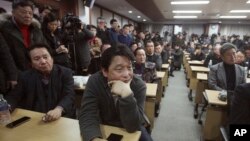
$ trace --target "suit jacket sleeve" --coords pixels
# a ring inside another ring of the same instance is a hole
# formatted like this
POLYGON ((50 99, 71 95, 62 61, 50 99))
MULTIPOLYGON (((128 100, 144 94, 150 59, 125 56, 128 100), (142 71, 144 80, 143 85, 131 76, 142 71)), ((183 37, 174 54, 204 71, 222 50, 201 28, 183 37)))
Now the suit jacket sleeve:
POLYGON ((62 89, 63 87, 62 93, 63 97, 62 98, 58 104, 58 106, 64 107, 62 108, 64 109, 66 113, 70 113, 72 108, 73 102, 74 104, 75 97, 75 93, 73 87, 74 89, 74 81, 72 75, 72 71, 69 69, 64 70, 66 71, 62 71, 63 73, 62 77, 62 81, 61 83, 63 84, 62 89))
POLYGON ((7 80, 17 80, 17 69, 15 65, 15 63, 10 52, 8 47, 1 33, 0 36, 0 62, 1 66, 5 66, 3 67, 1 67, 4 71, 7 78, 7 80))
POLYGON ((82 103, 79 116, 79 121, 81 133, 84 141, 89 141, 94 138, 98 137, 102 137, 102 135, 100 129, 100 124, 98 103, 98 94, 94 92, 96 83, 94 79, 91 78, 94 76, 91 76, 88 81, 84 93, 81 104, 82 103))
POLYGON ((218 77, 217 79, 217 72, 218 74, 217 69, 218 68, 217 65, 215 65, 211 67, 209 72, 208 79, 208 85, 210 89, 217 90, 219 91, 224 90, 216 84, 219 82, 217 81, 218 77))
POLYGON ((121 121, 125 129, 129 132, 134 132, 139 129, 143 122, 144 106, 146 95, 146 87, 145 83, 144 83, 138 79, 137 81, 131 82, 131 85, 135 85, 133 92, 133 94, 129 96, 124 98, 120 98, 119 103, 120 115, 121 121), (136 83, 138 84, 135 84, 136 83))

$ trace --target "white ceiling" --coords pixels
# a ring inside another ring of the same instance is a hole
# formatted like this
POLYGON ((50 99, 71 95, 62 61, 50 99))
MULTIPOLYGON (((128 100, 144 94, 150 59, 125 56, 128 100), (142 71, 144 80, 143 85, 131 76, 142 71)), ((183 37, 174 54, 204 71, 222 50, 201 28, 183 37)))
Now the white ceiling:
MULTIPOLYGON (((128 0, 96 0, 95 3, 120 14, 128 17, 134 20, 141 22, 143 20, 141 19, 137 19, 137 15, 141 15, 142 17, 147 19, 147 23, 153 23, 176 24, 182 24, 183 22, 188 23, 206 23, 210 22, 214 23, 218 22, 227 23, 239 24, 238 23, 250 24, 250 13, 229 13, 230 10, 250 10, 250 4, 245 3, 248 0, 210 0, 210 3, 206 5, 171 5, 170 2, 173 1, 178 1, 176 0, 152 0, 155 4, 158 9, 159 9, 160 13, 154 13, 162 15, 162 17, 163 18, 152 21, 152 17, 147 17, 146 12, 141 10, 142 11, 138 11, 135 7, 137 6, 135 5, 131 5, 126 1, 130 1, 128 0), (173 14, 172 11, 175 10, 201 10, 202 12, 203 13, 194 14, 173 14), (231 19, 223 20, 225 19, 220 19, 219 16, 223 16, 226 15, 246 15, 247 19, 231 19), (184 19, 173 19, 174 15, 196 15, 199 17, 196 19, 190 19, 192 20, 184 19), (130 10, 134 11, 134 13, 129 15, 128 10, 130 10)), ((136 1, 141 1, 142 6, 144 1, 145 0, 133 0, 136 1)), ((151 10, 150 7, 145 7, 145 10, 151 10)), ((154 12, 153 9, 152 12, 154 12)))
POLYGON ((127 2, 126 0, 95 0, 95 4, 97 4, 110 10, 122 15, 139 22, 142 22, 143 19, 150 20, 150 18, 149 18, 142 13, 142 12, 138 10, 127 2), (133 13, 128 13, 129 10, 133 11, 133 13), (141 18, 137 18, 137 16, 141 16, 141 18))
POLYGON ((173 19, 173 16, 176 15, 197 15, 198 17, 198 19, 218 19, 219 16, 226 15, 247 15, 249 20, 250 18, 250 13, 246 14, 246 13, 243 14, 229 13, 230 10, 250 10, 250 4, 246 4, 246 1, 248 0, 210 0, 210 3, 205 5, 171 5, 170 2, 174 0, 154 0, 155 3, 162 13, 166 19, 173 19), (175 10, 200 10, 203 12, 199 14, 173 14, 172 11, 175 10))

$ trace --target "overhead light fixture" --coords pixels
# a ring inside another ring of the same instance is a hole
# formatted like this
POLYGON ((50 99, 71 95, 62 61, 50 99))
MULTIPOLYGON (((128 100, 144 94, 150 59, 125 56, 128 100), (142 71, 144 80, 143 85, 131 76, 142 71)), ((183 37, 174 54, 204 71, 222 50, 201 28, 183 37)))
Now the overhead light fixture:
POLYGON ((147 19, 143 19, 144 23, 146 20, 147 19))
POLYGON ((250 0, 247 0, 249 1, 245 2, 249 4, 250 2, 250 0))
POLYGON ((137 18, 141 18, 141 16, 137 16, 137 18))
POLYGON ((127 12, 130 13, 130 14, 134 12, 130 10, 130 11, 127 12))
POLYGON ((207 4, 211 1, 206 1, 208 0, 204 1, 172 1, 171 4, 174 5, 184 5, 197 4, 207 4))
POLYGON ((250 10, 231 10, 230 13, 250 13, 250 10))
POLYGON ((220 16, 220 18, 229 19, 235 19, 233 18, 237 19, 240 19, 247 18, 247 16, 220 16))
POLYGON ((184 13, 182 14, 188 13, 186 14, 191 13, 202 13, 202 11, 198 10, 188 10, 186 11, 171 11, 174 13, 184 13))
POLYGON ((175 16, 172 18, 179 19, 183 18, 184 19, 197 18, 197 16, 175 16))

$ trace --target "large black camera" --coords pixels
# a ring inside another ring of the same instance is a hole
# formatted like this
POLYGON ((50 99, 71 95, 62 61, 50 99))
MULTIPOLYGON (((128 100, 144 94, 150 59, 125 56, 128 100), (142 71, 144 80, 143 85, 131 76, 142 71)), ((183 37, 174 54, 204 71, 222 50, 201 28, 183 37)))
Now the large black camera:
POLYGON ((75 16, 71 13, 66 14, 63 18, 62 25, 63 30, 70 33, 74 33, 78 30, 81 29, 82 23, 80 19, 76 16, 75 16))

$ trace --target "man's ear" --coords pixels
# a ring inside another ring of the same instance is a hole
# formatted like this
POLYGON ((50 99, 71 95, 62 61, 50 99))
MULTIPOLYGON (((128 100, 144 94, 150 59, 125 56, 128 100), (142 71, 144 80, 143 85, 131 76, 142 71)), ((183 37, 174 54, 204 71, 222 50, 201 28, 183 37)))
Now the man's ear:
POLYGON ((108 71, 106 69, 102 68, 101 67, 102 74, 106 77, 108 77, 108 71))

